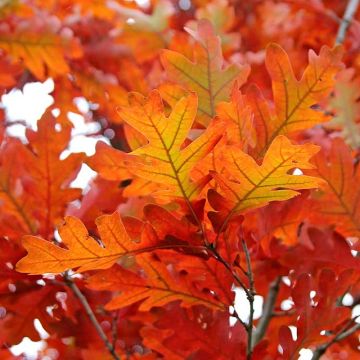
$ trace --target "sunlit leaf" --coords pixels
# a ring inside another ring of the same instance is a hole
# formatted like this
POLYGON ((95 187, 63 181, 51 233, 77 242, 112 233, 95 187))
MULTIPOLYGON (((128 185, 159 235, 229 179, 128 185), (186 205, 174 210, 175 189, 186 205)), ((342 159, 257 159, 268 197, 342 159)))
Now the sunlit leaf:
POLYGON ((66 217, 63 225, 58 230, 63 243, 68 248, 63 248, 50 242, 34 236, 25 236, 23 239, 23 245, 29 254, 17 263, 17 271, 34 274, 51 273, 59 273, 69 269, 78 269, 79 272, 95 269, 105 269, 111 267, 118 259, 127 255, 130 256, 143 251, 149 250, 150 243, 138 243, 131 240, 124 227, 119 214, 116 211, 114 214, 101 216, 96 221, 102 244, 101 246, 98 241, 91 237, 83 224, 79 219, 70 216, 66 217))
POLYGON ((314 177, 303 175, 295 175, 291 173, 295 168, 304 169, 310 169, 314 167, 309 161, 312 156, 319 151, 318 147, 312 144, 294 145, 284 136, 278 136, 273 142, 267 152, 261 165, 258 165, 252 157, 245 153, 235 146, 231 146, 224 148, 222 161, 226 170, 226 174, 213 174, 216 180, 219 184, 223 193, 226 198, 227 206, 231 206, 231 214, 263 206, 272 201, 278 201, 290 199, 300 193, 296 190, 315 188, 319 186, 321 180, 314 177))
POLYGON ((313 107, 326 98, 333 88, 335 81, 335 75, 343 67, 340 61, 342 54, 342 47, 336 47, 332 50, 325 46, 321 50, 318 56, 312 51, 309 52, 309 63, 299 81, 295 76, 287 54, 279 45, 271 44, 267 47, 266 56, 266 66, 272 80, 272 86, 275 109, 274 111, 268 107, 260 95, 258 91, 252 90, 253 107, 257 124, 258 140, 257 148, 260 154, 263 154, 274 139, 279 135, 286 135, 297 131, 306 129, 330 119, 322 112, 313 107))
POLYGON ((201 181, 196 183, 191 180, 190 173, 193 167, 210 152, 221 137, 220 129, 223 124, 216 122, 188 146, 182 148, 194 121, 197 108, 197 96, 193 94, 183 98, 177 102, 168 118, 165 116, 163 103, 158 91, 152 91, 147 100, 141 94, 134 94, 129 98, 130 106, 126 107, 120 107, 119 114, 127 123, 146 136, 148 143, 130 153, 133 159, 127 162, 130 171, 136 175, 160 184, 164 184, 171 196, 177 196, 190 199, 200 190, 203 185, 201 181))

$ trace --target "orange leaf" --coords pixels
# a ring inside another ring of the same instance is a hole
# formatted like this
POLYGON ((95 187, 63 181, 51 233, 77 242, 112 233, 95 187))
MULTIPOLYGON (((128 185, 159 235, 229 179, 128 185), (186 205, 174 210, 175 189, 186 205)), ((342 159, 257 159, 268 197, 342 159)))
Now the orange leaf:
POLYGON ((73 39, 69 41, 55 34, 39 34, 28 32, 20 32, 9 34, 0 34, 0 47, 7 52, 16 60, 22 59, 27 67, 38 79, 43 80, 46 78, 46 66, 50 71, 50 75, 61 75, 65 74, 70 70, 65 57, 78 58, 82 56, 82 51, 77 42, 73 39))
POLYGON ((319 147, 311 144, 297 145, 292 145, 290 141, 284 136, 278 136, 273 142, 267 152, 261 165, 258 165, 254 159, 234 146, 224 148, 222 160, 225 168, 225 174, 218 174, 214 173, 214 177, 219 184, 226 198, 226 204, 230 203, 232 208, 230 213, 232 214, 259 207, 267 204, 272 201, 279 201, 289 199, 299 194, 296 190, 314 188, 318 187, 321 180, 314 177, 302 175, 294 175, 290 172, 296 168, 303 169, 310 169, 314 167, 309 161, 312 156, 319 151, 319 147))
POLYGON ((266 54, 266 67, 272 79, 272 87, 275 106, 275 111, 272 111, 261 96, 258 91, 252 91, 252 98, 254 111, 257 124, 257 131, 260 132, 257 146, 259 154, 263 154, 277 135, 286 135, 296 131, 306 129, 330 119, 323 113, 312 107, 325 99, 333 88, 335 81, 334 77, 338 71, 342 69, 342 64, 340 61, 342 54, 342 47, 336 47, 332 50, 325 46, 321 50, 318 56, 310 49, 309 56, 309 64, 306 68, 302 76, 301 80, 297 80, 294 74, 287 53, 278 45, 274 44, 270 44, 267 49, 266 54))
POLYGON ((360 105, 358 100, 360 97, 360 77, 354 77, 354 69, 350 68, 340 72, 335 85, 335 93, 330 103, 330 108, 336 114, 330 122, 326 124, 326 127, 332 129, 341 130, 341 134, 345 141, 354 149, 358 148, 360 145, 360 134, 359 123, 360 105))
POLYGON ((248 146, 253 147, 255 146, 255 134, 253 114, 252 115, 251 108, 245 98, 241 93, 236 82, 231 94, 231 102, 222 102, 218 104, 216 112, 220 119, 227 121, 226 131, 230 144, 236 144, 246 151, 248 146))
POLYGON ((0 223, 7 223, 16 231, 21 230, 20 236, 26 233, 38 233, 45 237, 52 236, 55 224, 63 218, 68 203, 79 198, 81 194, 81 190, 69 186, 79 172, 83 158, 83 154, 72 154, 63 160, 59 157, 67 147, 71 137, 71 128, 69 124, 59 124, 54 117, 47 112, 37 123, 38 127, 37 132, 29 129, 25 132, 30 145, 26 146, 18 142, 10 142, 6 144, 0 159, 1 164, 0 171, 0 198, 4 203, 4 220, 0 223), (17 219, 18 223, 13 218, 10 222, 6 218, 10 213, 17 219), (57 126, 61 126, 61 129, 57 131, 57 126))
POLYGON ((190 173, 193 167, 211 151, 221 137, 221 130, 222 124, 218 122, 213 123, 207 130, 189 145, 182 149, 183 144, 187 137, 195 118, 197 106, 197 98, 195 94, 184 97, 177 102, 168 118, 164 115, 164 106, 158 92, 154 89, 146 100, 142 95, 134 93, 130 98, 130 107, 120 107, 119 114, 127 123, 146 136, 149 144, 138 148, 128 155, 132 155, 128 162, 129 171, 140 177, 165 186, 168 195, 182 197, 189 199, 196 195, 203 185, 203 181, 193 182, 190 177, 190 173))
MULTIPOLYGON (((220 38, 215 33, 211 23, 207 20, 203 19, 198 22, 197 33, 187 28, 187 30, 197 41, 194 47, 194 62, 188 59, 181 54, 177 52, 169 50, 163 50, 161 58, 163 65, 171 80, 183 86, 187 90, 196 92, 199 98, 199 110, 201 117, 200 123, 207 124, 210 118, 215 115, 215 107, 221 101, 227 100, 234 82, 237 80, 241 86, 246 80, 250 70, 247 65, 241 66, 233 64, 224 68, 224 62, 222 54, 220 38)), ((167 96, 167 91, 162 91, 163 98, 171 104, 173 103, 173 95, 167 96)))
POLYGON ((146 278, 137 274, 124 269, 118 266, 92 276, 89 280, 89 287, 98 290, 120 290, 121 294, 114 297, 106 306, 106 310, 113 310, 121 308, 142 300, 139 311, 147 311, 156 306, 160 307, 170 302, 177 300, 181 300, 184 307, 201 304, 219 310, 225 310, 230 304, 223 304, 208 292, 198 290, 191 281, 188 275, 169 270, 165 264, 155 257, 147 254, 137 256, 137 260, 145 272, 146 278))
POLYGON ((360 220, 359 205, 360 191, 358 185, 360 181, 360 173, 359 166, 355 167, 351 154, 348 148, 341 139, 334 139, 330 152, 328 155, 323 151, 315 158, 317 168, 314 172, 317 176, 325 180, 321 185, 321 192, 314 194, 316 207, 312 217, 318 221, 325 224, 333 224, 338 231, 345 236, 354 237, 360 237, 360 220))
POLYGON ((63 243, 68 249, 62 248, 50 242, 34 236, 23 236, 23 245, 29 254, 17 263, 17 271, 31 274, 58 273, 71 269, 77 268, 79 272, 96 269, 104 269, 108 268, 120 258, 126 256, 130 256, 140 252, 153 249, 151 242, 137 243, 131 240, 124 227, 119 214, 116 212, 111 215, 105 215, 97 218, 96 222, 103 246, 90 236, 87 230, 81 221, 75 217, 69 216, 65 218, 65 223, 60 226, 58 230, 63 243))

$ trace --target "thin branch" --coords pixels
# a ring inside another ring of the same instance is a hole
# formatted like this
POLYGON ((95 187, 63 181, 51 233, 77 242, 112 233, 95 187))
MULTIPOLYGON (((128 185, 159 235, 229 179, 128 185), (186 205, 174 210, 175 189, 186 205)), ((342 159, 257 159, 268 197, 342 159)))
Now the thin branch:
POLYGON ((248 326, 240 317, 235 308, 235 306, 233 306, 234 309, 232 314, 230 315, 236 318, 245 329, 248 333, 248 326))
POLYGON ((251 261, 249 251, 246 243, 244 239, 242 239, 242 245, 244 250, 247 266, 247 275, 249 282, 249 290, 247 294, 247 298, 249 302, 250 308, 249 320, 248 325, 248 333, 247 356, 247 360, 251 360, 252 356, 253 342, 253 331, 254 309, 254 295, 255 297, 254 279, 253 274, 251 266, 251 261))
POLYGON ((97 319, 86 298, 71 278, 68 273, 65 273, 64 278, 67 285, 72 291, 77 298, 78 298, 85 310, 85 311, 96 330, 98 334, 104 343, 109 352, 115 360, 121 360, 120 356, 116 354, 114 347, 110 342, 102 328, 97 319))
POLYGON ((360 330, 360 323, 358 323, 349 329, 345 331, 337 337, 336 341, 340 341, 351 335, 357 331, 358 330, 360 330))
POLYGON ((281 276, 279 276, 270 284, 269 291, 268 295, 263 308, 263 313, 258 325, 255 331, 253 336, 252 347, 255 347, 256 344, 258 344, 265 334, 271 319, 274 315, 274 309, 277 297, 280 287, 281 280, 281 276))
POLYGON ((228 262, 222 257, 214 247, 210 245, 208 248, 208 249, 216 260, 223 264, 226 268, 232 275, 235 281, 245 292, 248 297, 250 295, 249 291, 247 287, 241 279, 237 274, 232 268, 228 262))
POLYGON ((291 316, 295 314, 294 308, 290 310, 279 311, 275 311, 272 313, 272 317, 278 317, 291 316))
POLYGON ((341 44, 344 42, 347 30, 351 23, 353 19, 353 17, 357 10, 359 4, 359 0, 349 0, 345 11, 338 30, 335 43, 337 44, 341 44))
POLYGON ((349 323, 341 330, 340 330, 336 336, 328 342, 319 346, 313 351, 313 355, 311 360, 319 360, 323 354, 327 351, 327 349, 335 343, 340 341, 353 334, 354 333, 358 330, 360 330, 360 323, 356 323, 355 325, 351 326, 357 318, 356 316, 355 318, 351 319, 349 323))
POLYGON ((112 344, 114 351, 116 347, 116 342, 118 338, 118 330, 117 326, 118 326, 119 313, 120 312, 116 311, 115 315, 112 320, 112 344))

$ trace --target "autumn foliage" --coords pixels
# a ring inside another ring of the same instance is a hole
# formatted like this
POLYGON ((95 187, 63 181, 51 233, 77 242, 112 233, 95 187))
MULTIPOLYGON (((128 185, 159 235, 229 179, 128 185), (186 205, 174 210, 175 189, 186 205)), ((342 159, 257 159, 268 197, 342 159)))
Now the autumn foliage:
POLYGON ((44 343, 38 359, 82 359, 255 360, 298 359, 303 349, 311 349, 314 359, 360 359, 359 326, 356 316, 360 302, 360 169, 360 90, 360 13, 354 8, 350 19, 344 17, 348 1, 304 1, 156 0, 152 1, 14 0, 0 3, 0 90, 3 95, 27 85, 50 78, 54 81, 53 101, 34 128, 26 128, 26 139, 19 139, 9 130, 24 119, 11 119, 5 108, 0 115, 0 359, 20 359, 9 350, 25 337, 44 343), (93 155, 67 151, 78 124, 71 113, 98 127, 93 136, 102 136, 93 155), (72 185, 83 166, 89 166, 96 174, 82 190, 72 185), (89 109, 82 111, 78 99, 85 100, 89 109), (35 323, 40 322, 47 334, 39 333, 35 323))

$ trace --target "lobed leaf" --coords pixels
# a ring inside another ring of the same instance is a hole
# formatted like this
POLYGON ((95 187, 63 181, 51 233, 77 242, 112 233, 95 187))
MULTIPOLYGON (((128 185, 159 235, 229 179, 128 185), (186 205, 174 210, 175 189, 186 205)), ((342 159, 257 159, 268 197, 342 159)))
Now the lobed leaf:
POLYGON ((341 139, 334 139, 329 154, 323 151, 315 158, 317 167, 314 173, 325 181, 321 185, 322 191, 314 196, 315 208, 312 217, 314 221, 329 225, 332 224, 343 236, 356 237, 360 237, 360 191, 358 187, 360 179, 360 169, 354 165, 354 161, 350 151, 341 139))
POLYGON ((10 34, 4 33, 0 35, 0 48, 4 50, 8 53, 16 60, 23 60, 26 67, 39 79, 44 80, 46 77, 46 66, 52 75, 61 75, 65 74, 69 71, 69 67, 65 57, 78 58, 82 56, 82 51, 78 44, 73 40, 66 40, 55 34, 39 34, 28 32, 19 32, 10 34))
POLYGON ((214 297, 208 292, 199 290, 195 287, 190 277, 167 268, 167 266, 155 257, 147 254, 137 256, 137 260, 146 275, 145 277, 129 271, 118 266, 92 276, 89 280, 89 287, 98 290, 117 290, 121 291, 121 295, 116 295, 106 306, 106 310, 113 310, 128 306, 139 301, 143 301, 139 307, 139 311, 149 311, 153 306, 161 307, 172 301, 181 300, 184 307, 201 304, 214 309, 223 311, 227 308, 228 304, 223 303, 214 297))
POLYGON ((214 173, 213 176, 219 184, 226 198, 226 206, 231 208, 232 214, 263 206, 272 201, 280 201, 289 199, 299 194, 296 190, 315 188, 319 186, 321 180, 315 177, 303 175, 295 175, 290 172, 296 168, 303 169, 310 169, 314 167, 309 161, 312 156, 319 151, 319 147, 311 144, 297 145, 293 145, 285 136, 278 136, 273 142, 267 152, 261 165, 258 165, 252 157, 234 146, 229 146, 224 148, 222 160, 226 170, 226 174, 220 174, 214 173))
POLYGON ((67 216, 63 225, 60 226, 58 230, 63 244, 68 248, 63 248, 43 239, 33 236, 24 236, 22 242, 28 254, 16 264, 17 271, 33 274, 54 273, 59 273, 71 269, 76 269, 80 272, 96 269, 105 269, 110 267, 120 258, 126 256, 130 256, 143 251, 153 249, 152 243, 137 243, 131 240, 125 229, 119 214, 116 212, 111 215, 105 215, 97 218, 96 222, 103 246, 100 245, 94 238, 90 236, 84 224, 78 219, 71 216, 67 216))
POLYGON ((72 154, 64 159, 59 158, 68 145, 71 137, 71 127, 67 122, 60 123, 47 111, 38 122, 38 131, 28 129, 25 134, 30 145, 26 146, 20 142, 8 141, 4 147, 0 157, 0 200, 2 208, 2 215, 0 219, 3 228, 7 228, 7 233, 18 232, 17 237, 21 236, 25 233, 37 233, 46 238, 53 235, 54 225, 62 219, 69 202, 81 197, 81 189, 71 188, 70 184, 78 174, 84 157, 83 153, 72 154), (57 132, 57 125, 61 128, 57 132))
POLYGON ((329 120, 328 116, 313 107, 326 98, 332 90, 335 83, 335 74, 342 69, 341 56, 342 58, 342 48, 338 46, 333 49, 323 46, 318 56, 310 49, 309 56, 309 63, 302 76, 301 80, 297 80, 295 76, 288 55, 279 45, 271 44, 267 47, 266 54, 266 67, 271 77, 275 111, 271 110, 262 97, 258 90, 254 89, 250 91, 254 110, 258 135, 258 142, 257 146, 259 154, 263 154, 275 138, 279 135, 286 135, 296 131, 307 129, 315 125, 329 120))
MULTIPOLYGON (((207 124, 210 118, 214 117, 216 105, 221 101, 227 100, 233 85, 236 80, 242 85, 246 80, 250 70, 247 65, 241 66, 233 64, 224 68, 224 62, 222 54, 220 38, 216 35, 211 23, 207 20, 203 19, 198 22, 198 27, 196 33, 189 29, 186 30, 195 38, 196 42, 194 46, 194 62, 177 52, 169 50, 163 50, 161 58, 162 63, 170 79, 184 87, 186 90, 196 92, 199 98, 199 112, 204 117, 203 123, 207 124)), ((174 94, 169 94, 167 90, 161 93, 166 101, 173 103, 174 94)))
POLYGON ((190 173, 194 166, 209 153, 220 139, 222 122, 215 122, 195 140, 184 148, 182 146, 186 139, 194 121, 197 107, 197 98, 194 93, 179 100, 173 108, 168 118, 165 115, 162 100, 158 92, 154 90, 146 100, 142 95, 134 93, 130 98, 130 107, 119 107, 119 114, 127 123, 146 136, 148 144, 138 148, 129 154, 131 156, 127 164, 129 171, 138 176, 165 186, 169 195, 191 199, 202 187, 204 183, 200 180, 196 182, 191 180, 190 173))

